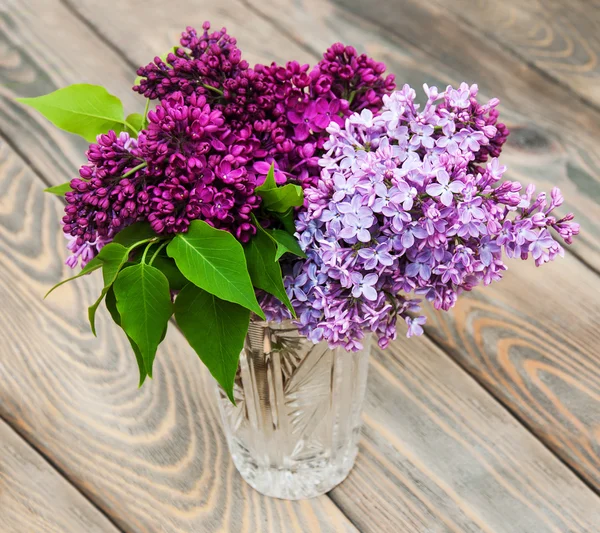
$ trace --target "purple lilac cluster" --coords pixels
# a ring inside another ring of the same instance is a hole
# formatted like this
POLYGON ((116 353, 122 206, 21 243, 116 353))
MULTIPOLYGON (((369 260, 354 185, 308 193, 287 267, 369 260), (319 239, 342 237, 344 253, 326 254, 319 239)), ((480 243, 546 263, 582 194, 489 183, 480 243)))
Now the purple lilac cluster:
POLYGON ((97 143, 90 146, 87 152, 88 164, 81 167, 79 171, 80 177, 70 181, 71 190, 65 194, 66 204, 63 220, 63 231, 69 239, 68 249, 73 253, 67 260, 67 265, 74 269, 80 262, 84 267, 98 252, 122 228, 138 219, 148 208, 148 195, 138 190, 138 184, 141 179, 141 172, 135 170, 143 161, 137 149, 137 140, 132 138, 126 133, 116 134, 112 131, 98 136, 97 143))
MULTIPOLYGON (((570 214, 558 220, 551 212, 564 201, 557 187, 548 197, 544 192, 535 196, 532 184, 523 191, 521 183, 501 180, 506 169, 496 158, 509 131, 497 122, 496 99, 482 105, 476 101, 477 87, 463 84, 457 89, 449 87, 443 92, 424 86, 428 99, 422 110, 415 103, 415 92, 408 86, 384 98, 379 116, 366 109, 347 118, 343 127, 333 122, 327 129, 331 136, 325 145, 326 153, 320 160, 322 171, 318 184, 305 190, 305 208, 296 221, 298 239, 308 258, 291 264, 285 281, 302 333, 316 342, 321 340, 350 349, 359 349, 365 332, 375 332, 382 348, 395 338, 397 317, 405 319, 409 336, 423 332, 424 316, 415 316, 420 301, 407 297, 411 294, 424 297, 438 309, 449 310, 461 292, 499 279, 506 267, 502 259, 502 250, 510 258, 533 259, 538 266, 563 254, 563 250, 549 230, 553 230, 568 244, 580 230, 570 214)), ((267 306, 272 315, 279 310, 267 306)))
POLYGON ((258 182, 263 180, 254 168, 253 151, 257 150, 257 142, 239 132, 235 134, 226 124, 221 112, 210 108, 203 96, 194 96, 186 102, 180 92, 175 92, 164 98, 154 111, 148 113, 149 126, 134 140, 127 133, 99 135, 97 144, 92 144, 87 152, 89 163, 80 169, 80 177, 71 181, 72 192, 67 192, 63 231, 72 238, 68 248, 74 253, 68 260, 69 266, 85 265, 114 234, 135 221, 147 220, 158 234, 185 232, 193 219, 203 219, 217 228, 230 230, 241 242, 246 242, 257 230, 251 223, 250 213, 260 205, 259 197, 253 192, 258 182))
POLYGON ((385 65, 357 52, 354 48, 337 43, 327 50, 322 60, 312 69, 295 61, 289 61, 285 66, 257 64, 253 69, 243 58, 235 40, 225 30, 211 31, 209 22, 204 22, 202 34, 190 27, 182 34, 181 45, 164 59, 156 57, 154 62, 137 70, 141 80, 133 89, 149 99, 162 98, 178 90, 187 99, 204 96, 212 109, 221 111, 229 127, 236 133, 243 131, 246 137, 257 142, 255 157, 259 162, 256 169, 265 175, 271 163, 276 165, 276 179, 279 184, 289 180, 301 183, 315 183, 319 173, 317 150, 321 150, 328 136, 326 129, 331 121, 343 125, 343 118, 363 109, 379 110, 383 96, 395 89, 393 74, 383 78, 385 65))
POLYGON ((384 96, 395 88, 393 75, 383 76, 386 66, 339 43, 332 46, 313 69, 294 61, 281 66, 275 64, 250 67, 242 57, 236 42, 224 29, 211 32, 209 23, 205 23, 200 34, 190 27, 182 34, 181 45, 163 61, 159 58, 137 71, 142 80, 133 89, 148 98, 160 100, 157 108, 149 113, 149 126, 135 140, 125 133, 101 135, 87 152, 89 163, 80 169, 80 178, 71 181, 72 191, 66 195, 68 204, 63 220, 65 233, 71 240, 68 248, 74 253, 68 260, 69 265, 86 264, 113 235, 127 225, 139 220, 148 220, 157 234, 186 232, 191 220, 202 219, 215 227, 228 230, 244 243, 256 233, 249 214, 260 206, 260 198, 253 192, 264 180, 272 163, 276 167, 275 180, 280 184, 290 181, 305 185, 316 184, 319 173, 318 157, 329 135, 326 130, 331 122, 342 125, 345 117, 364 109, 378 111, 384 96))

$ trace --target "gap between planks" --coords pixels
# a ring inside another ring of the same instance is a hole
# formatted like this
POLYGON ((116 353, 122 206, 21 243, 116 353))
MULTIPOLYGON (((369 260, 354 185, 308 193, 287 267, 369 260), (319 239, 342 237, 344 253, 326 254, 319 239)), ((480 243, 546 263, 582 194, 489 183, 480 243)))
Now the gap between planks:
POLYGON ((109 521, 116 531, 123 533, 127 533, 126 530, 122 529, 104 509, 96 504, 79 486, 77 483, 73 482, 67 473, 63 470, 44 452, 27 438, 27 437, 16 424, 12 424, 11 421, 0 413, 0 422, 4 423, 22 440, 24 444, 44 462, 48 465, 49 468, 67 482, 87 503, 101 514, 105 518, 109 521))

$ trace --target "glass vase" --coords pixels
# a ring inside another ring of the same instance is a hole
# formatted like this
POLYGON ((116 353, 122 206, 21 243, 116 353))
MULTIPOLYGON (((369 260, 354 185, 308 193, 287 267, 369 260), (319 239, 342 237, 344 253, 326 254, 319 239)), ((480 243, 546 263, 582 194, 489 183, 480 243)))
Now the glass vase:
POLYGON ((217 385, 219 407, 228 444, 235 466, 246 482, 264 495, 291 500, 310 498, 327 492, 344 480, 352 468, 357 454, 361 420, 361 411, 366 388, 370 336, 364 340, 364 350, 357 352, 348 352, 341 348, 330 349, 325 342, 316 344, 301 335, 290 321, 279 323, 252 321, 240 359, 234 387, 235 406, 231 403, 222 389, 217 385))

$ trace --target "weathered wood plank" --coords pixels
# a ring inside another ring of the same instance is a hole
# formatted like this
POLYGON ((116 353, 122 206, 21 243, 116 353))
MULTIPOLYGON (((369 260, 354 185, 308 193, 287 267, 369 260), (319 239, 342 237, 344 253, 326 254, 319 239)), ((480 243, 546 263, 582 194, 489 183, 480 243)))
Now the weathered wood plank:
POLYGON ((499 2, 488 0, 461 0, 453 2, 437 2, 441 8, 453 11, 455 19, 473 27, 480 33, 516 54, 524 61, 547 73, 550 83, 560 83, 570 88, 574 93, 574 98, 578 95, 595 107, 600 106, 600 92, 598 88, 600 81, 600 5, 588 1, 572 0, 568 2, 557 0, 537 0, 525 2, 510 0, 499 2))
POLYGON ((73 83, 89 83, 103 85, 123 101, 126 113, 144 110, 144 101, 129 90, 135 77, 134 70, 87 28, 59 1, 0 0, 0 56, 2 63, 2 83, 0 87, 0 128, 37 171, 45 173, 47 179, 56 184, 62 183, 75 176, 78 168, 83 161, 87 143, 78 137, 60 131, 33 110, 13 101, 14 96, 39 96, 73 83))
POLYGON ((480 381, 556 453, 591 484, 600 490, 600 349, 600 330, 600 283, 597 276, 570 255, 563 260, 543 267, 542 272, 531 264, 514 264, 502 282, 462 298, 451 313, 436 312, 428 306, 428 314, 433 318, 426 330, 448 353, 480 381))
POLYGON ((0 524, 4 533, 42 532, 47 533, 118 533, 118 529, 104 516, 5 423, 0 419, 0 524))
POLYGON ((356 466, 345 483, 332 491, 331 496, 349 516, 361 531, 390 531, 423 532, 452 531, 458 533, 486 531, 514 533, 552 531, 588 532, 600 529, 600 499, 590 491, 504 409, 489 398, 475 381, 469 378, 426 338, 397 340, 385 353, 375 349, 372 359, 361 449, 356 466))
MULTIPOLYGON (((0 337, 9 341, 0 347, 0 413, 58 466, 97 505, 126 531, 154 531, 157 523, 165 531, 317 531, 354 530, 327 496, 303 503, 286 503, 261 497, 242 482, 231 463, 221 431, 209 376, 177 331, 172 331, 158 356, 154 381, 137 390, 135 363, 121 337, 101 312, 98 339, 89 334, 84 310, 100 287, 94 276, 66 286, 45 301, 40 299, 46 288, 60 276, 65 252, 59 225, 60 201, 42 195, 38 181, 5 144, 0 150, 0 324, 0 337)), ((528 526, 539 521, 538 532, 567 530, 583 532, 593 530, 600 516, 600 500, 470 378, 425 338, 414 342, 398 341, 389 353, 375 352, 365 413, 366 429, 356 472, 331 495, 362 531, 379 531, 394 523, 399 531, 529 531, 528 526)))
MULTIPOLYGON (((100 279, 89 278, 78 284, 68 285, 45 301, 41 299, 50 284, 67 274, 64 264, 65 250, 59 222, 61 201, 41 192, 41 183, 5 143, 0 144, 0 332, 0 416, 16 427, 23 436, 56 464, 83 493, 127 532, 300 531, 357 531, 327 496, 304 502, 285 502, 260 496, 241 480, 231 461, 221 429, 212 379, 178 331, 172 330, 158 358, 154 380, 138 390, 136 364, 122 335, 114 328, 104 311, 100 314, 98 340, 88 331, 85 308, 101 289, 100 279)), ((20 531, 29 531, 25 517, 20 531)))

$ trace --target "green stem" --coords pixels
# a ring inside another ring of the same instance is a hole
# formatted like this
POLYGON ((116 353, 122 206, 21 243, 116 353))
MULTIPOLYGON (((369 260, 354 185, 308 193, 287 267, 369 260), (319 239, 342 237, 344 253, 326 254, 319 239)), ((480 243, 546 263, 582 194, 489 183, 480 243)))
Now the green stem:
POLYGON ((150 243, 154 243, 161 239, 158 236, 157 237, 153 237, 139 241, 129 246, 128 250, 128 254, 130 252, 134 249, 142 245, 143 244, 150 243))
POLYGON ((146 247, 143 254, 141 259, 141 263, 144 264, 146 256, 150 248, 152 247, 153 243, 149 243, 146 247))
POLYGON ((144 161, 123 175, 122 174, 121 179, 127 178, 129 176, 133 174, 139 170, 148 166, 148 162, 144 161))
POLYGON ((202 86, 207 89, 212 91, 220 95, 221 96, 223 96, 223 91, 215 87, 211 86, 207 84, 202 83, 202 86))
POLYGON ((160 245, 153 255, 149 262, 149 266, 151 266, 158 254, 169 242, 170 241, 166 241, 160 245))

